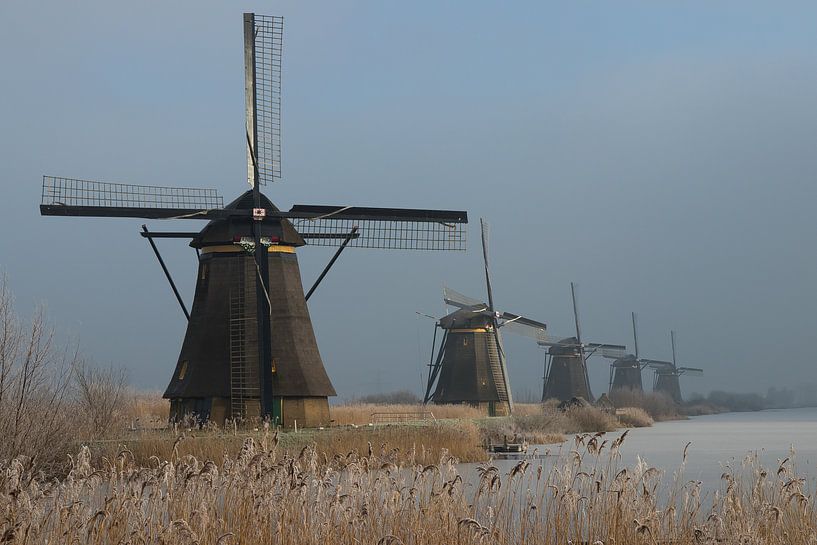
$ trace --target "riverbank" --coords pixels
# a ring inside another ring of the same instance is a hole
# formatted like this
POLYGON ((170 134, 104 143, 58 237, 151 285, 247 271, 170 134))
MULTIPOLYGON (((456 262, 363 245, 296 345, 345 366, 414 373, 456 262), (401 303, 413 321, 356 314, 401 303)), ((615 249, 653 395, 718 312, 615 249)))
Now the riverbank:
POLYGON ((80 442, 90 446, 94 463, 114 459, 124 454, 140 465, 148 465, 151 458, 170 460, 190 456, 203 460, 217 460, 224 456, 237 457, 247 439, 269 448, 273 444, 282 455, 296 456, 306 447, 314 448, 330 458, 377 453, 395 463, 431 463, 446 456, 461 462, 483 462, 490 457, 484 445, 511 440, 533 444, 559 444, 576 434, 608 432, 627 427, 652 425, 652 420, 639 409, 622 410, 618 416, 592 407, 573 407, 566 410, 536 404, 518 405, 514 416, 489 418, 474 408, 460 406, 368 405, 333 406, 332 415, 344 423, 320 429, 266 431, 263 425, 192 428, 159 426, 159 418, 152 418, 153 427, 131 430, 101 439, 80 442), (377 422, 381 415, 406 416, 409 420, 401 423, 385 424, 377 422))
POLYGON ((329 457, 370 454, 375 451, 389 458, 392 463, 431 463, 445 456, 464 462, 482 462, 490 457, 483 445, 490 442, 495 444, 511 438, 533 444, 562 443, 568 435, 587 432, 606 432, 631 425, 630 413, 622 414, 621 419, 593 407, 576 407, 563 411, 538 405, 521 406, 514 416, 487 418, 474 408, 457 406, 434 406, 435 411, 430 417, 394 424, 376 423, 378 414, 428 416, 413 405, 367 406, 343 406, 338 412, 339 417, 351 423, 320 429, 265 431, 263 427, 207 427, 203 429, 158 428, 128 431, 117 436, 89 442, 95 461, 114 459, 124 452, 138 464, 147 464, 152 457, 167 460, 188 456, 212 461, 225 455, 237 457, 248 438, 261 445, 270 445, 273 441, 281 454, 295 456, 306 447, 313 447, 329 457))

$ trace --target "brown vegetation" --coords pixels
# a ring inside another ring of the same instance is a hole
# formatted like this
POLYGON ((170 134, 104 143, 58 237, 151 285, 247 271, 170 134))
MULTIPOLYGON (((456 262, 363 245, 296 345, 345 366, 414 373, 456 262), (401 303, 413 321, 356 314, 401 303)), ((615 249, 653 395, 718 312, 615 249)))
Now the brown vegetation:
POLYGON ((609 396, 612 402, 618 408, 631 407, 643 409, 654 421, 660 421, 684 419, 685 417, 679 409, 678 405, 668 396, 660 392, 644 392, 639 390, 623 389, 615 389, 609 396))
POLYGON ((168 400, 162 398, 161 392, 151 392, 129 391, 126 397, 123 409, 123 424, 130 429, 147 430, 164 428, 168 424, 170 405, 168 400))
POLYGON ((312 545, 372 543, 382 545, 455 543, 465 545, 488 543, 541 545, 555 543, 755 543, 797 545, 812 544, 817 525, 814 493, 805 488, 807 480, 794 473, 792 459, 765 469, 752 457, 740 469, 726 468, 723 491, 704 502, 700 482, 685 479, 683 466, 670 478, 643 463, 622 468, 617 451, 625 435, 608 442, 590 434, 577 437, 576 449, 547 464, 521 460, 506 472, 490 462, 479 466, 471 478, 459 473, 454 459, 445 453, 431 463, 410 458, 400 463, 389 450, 377 449, 332 456, 309 446, 292 455, 283 453, 273 434, 258 442, 247 438, 238 453, 207 460, 173 452, 167 462, 155 457, 146 464, 135 463, 131 452, 124 450, 95 466, 89 449, 83 448, 73 462, 68 477, 59 482, 40 479, 24 457, 0 467, 0 535, 4 542, 33 544, 58 543, 110 544, 115 543, 215 544, 220 545, 290 543, 312 545))
POLYGON ((70 409, 70 368, 78 362, 77 352, 69 347, 58 347, 55 343, 53 330, 49 327, 42 309, 36 310, 30 322, 26 323, 15 312, 12 296, 5 275, 1 275, 0 283, 0 461, 19 456, 36 457, 41 467, 50 467, 63 457, 72 442, 71 431, 74 421, 70 409))
POLYGON ((57 473, 68 463, 67 453, 76 450, 78 442, 122 434, 131 404, 123 373, 112 368, 98 368, 82 360, 77 347, 69 344, 60 345, 42 309, 36 309, 30 321, 23 320, 15 310, 6 275, 0 275, 0 439, 0 461, 22 456, 33 459, 40 470, 57 473))
POLYGON ((620 426, 618 420, 612 415, 593 407, 572 407, 566 410, 561 410, 552 406, 533 405, 528 407, 523 411, 517 411, 512 417, 498 418, 484 418, 478 421, 484 438, 494 443, 502 442, 506 438, 516 437, 536 444, 544 444, 562 442, 566 434, 613 431, 620 426))
POLYGON ((653 425, 654 421, 646 411, 640 408, 634 407, 625 407, 616 411, 616 416, 623 427, 632 427, 636 428, 641 427, 649 427, 653 425))
POLYGON ((338 405, 330 407, 330 413, 333 425, 338 426, 354 425, 361 426, 374 422, 372 415, 376 413, 388 413, 397 414, 401 413, 422 415, 424 413, 431 413, 434 419, 440 420, 447 419, 475 419, 484 416, 484 411, 467 405, 434 405, 412 404, 376 404, 354 403, 355 404, 338 405))
MULTIPOLYGON (((280 432, 274 435, 279 453, 295 456, 306 447, 313 447, 329 457, 344 456, 351 452, 368 453, 370 449, 383 455, 387 454, 396 462, 404 462, 410 459, 430 464, 444 454, 469 462, 486 460, 488 454, 480 446, 481 442, 477 427, 469 421, 455 424, 440 422, 417 425, 393 425, 372 427, 280 432)), ((233 458, 237 456, 246 440, 252 440, 263 446, 270 436, 267 431, 238 431, 231 433, 216 429, 212 430, 189 430, 175 434, 168 431, 150 432, 137 432, 116 440, 104 440, 91 443, 95 463, 113 459, 123 450, 139 464, 149 464, 152 456, 164 461, 178 457, 193 456, 199 459, 217 460, 225 456, 233 458)))

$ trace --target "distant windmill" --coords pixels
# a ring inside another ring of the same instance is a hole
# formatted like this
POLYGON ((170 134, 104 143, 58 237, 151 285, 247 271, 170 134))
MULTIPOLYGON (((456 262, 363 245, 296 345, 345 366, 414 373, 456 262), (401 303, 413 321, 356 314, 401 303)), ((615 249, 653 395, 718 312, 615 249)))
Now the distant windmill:
POLYGON ((576 333, 574 337, 563 338, 557 341, 539 341, 539 344, 547 349, 545 360, 544 381, 542 397, 543 402, 549 399, 564 401, 579 397, 592 402, 594 399, 591 391, 586 359, 598 352, 608 357, 620 357, 627 347, 623 345, 602 343, 585 343, 582 338, 575 292, 575 285, 571 281, 571 294, 572 298, 576 333))
POLYGON ((443 333, 436 359, 432 355, 424 402, 462 404, 484 408, 490 416, 510 414, 513 410, 513 401, 507 373, 507 361, 500 330, 506 330, 541 340, 545 339, 546 324, 511 313, 495 311, 488 261, 488 225, 481 219, 484 268, 488 303, 467 297, 447 288, 443 289, 445 303, 459 309, 439 319, 435 326, 433 343, 436 348, 437 328, 441 329, 443 333))
POLYGON ((703 375, 703 369, 690 367, 678 367, 676 363, 676 353, 675 332, 671 330, 672 356, 672 362, 656 362, 649 365, 654 371, 654 380, 653 391, 665 393, 678 404, 683 403, 679 380, 679 376, 684 375, 699 376, 703 375))
POLYGON ((662 366, 671 365, 671 362, 641 358, 639 354, 639 349, 637 331, 636 315, 633 311, 632 316, 633 335, 635 354, 627 354, 620 357, 613 355, 604 354, 606 358, 614 359, 610 367, 610 381, 609 390, 611 394, 616 390, 629 390, 643 392, 642 371, 645 367, 652 366, 662 366))
POLYGON ((225 418, 263 417, 284 425, 316 426, 329 423, 328 397, 336 394, 321 360, 306 301, 344 247, 428 250, 465 250, 466 212, 457 211, 310 205, 295 205, 287 212, 279 210, 261 191, 261 186, 281 178, 281 74, 283 19, 246 13, 244 17, 244 47, 247 171, 250 189, 226 206, 215 190, 128 185, 44 176, 41 207, 42 215, 210 220, 202 231, 153 233, 144 226, 142 235, 148 238, 189 322, 174 373, 163 396, 171 400, 171 416, 176 419, 192 412, 202 419, 223 422, 225 418), (199 254, 197 281, 192 309, 188 312, 152 240, 156 238, 187 238, 199 254), (295 249, 306 244, 341 247, 305 296, 295 249))

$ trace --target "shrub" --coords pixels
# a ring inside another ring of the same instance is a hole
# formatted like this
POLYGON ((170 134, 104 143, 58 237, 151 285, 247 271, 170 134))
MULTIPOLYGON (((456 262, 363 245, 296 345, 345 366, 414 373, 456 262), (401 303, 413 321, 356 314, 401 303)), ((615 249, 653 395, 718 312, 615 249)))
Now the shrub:
POLYGON ((79 362, 78 351, 69 347, 56 347, 53 330, 48 324, 43 309, 37 309, 29 323, 24 323, 15 312, 12 295, 8 286, 7 278, 4 274, 0 279, 0 439, 0 460, 22 457, 36 458, 39 467, 52 468, 67 460, 65 455, 72 440, 72 426, 69 393, 70 368, 79 362))
POLYGON ((639 390, 629 389, 615 389, 610 394, 610 398, 612 402, 617 408, 622 407, 633 407, 642 409, 648 413, 648 415, 656 421, 671 420, 681 418, 678 407, 672 399, 667 395, 661 392, 644 392, 639 390))
POLYGON ((616 416, 623 427, 648 427, 653 425, 654 421, 646 411, 637 407, 625 407, 616 411, 616 416))
POLYGON ((372 394, 362 396, 356 400, 357 403, 370 404, 381 404, 385 405, 402 404, 416 405, 421 403, 421 399, 415 394, 407 390, 401 390, 392 392, 372 394))

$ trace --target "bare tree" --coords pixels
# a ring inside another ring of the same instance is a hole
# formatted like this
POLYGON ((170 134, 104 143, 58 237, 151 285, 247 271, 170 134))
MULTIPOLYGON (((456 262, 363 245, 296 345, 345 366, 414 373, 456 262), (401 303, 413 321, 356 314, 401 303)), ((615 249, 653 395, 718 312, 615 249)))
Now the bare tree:
POLYGON ((76 401, 83 414, 87 431, 91 438, 98 439, 107 435, 114 427, 122 413, 122 405, 126 401, 127 383, 126 376, 123 370, 116 369, 112 366, 104 368, 92 366, 83 361, 77 361, 73 367, 73 380, 76 392, 76 401))
POLYGON ((79 359, 76 349, 66 346, 60 350, 54 344, 54 335, 42 309, 37 309, 29 323, 23 323, 15 312, 12 295, 9 288, 7 276, 3 274, 0 278, 0 438, 0 460, 22 455, 37 458, 44 465, 56 463, 62 460, 71 439, 71 424, 68 416, 70 367, 79 359))

